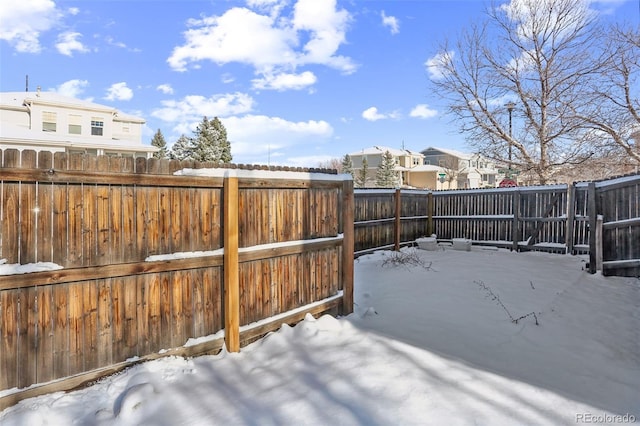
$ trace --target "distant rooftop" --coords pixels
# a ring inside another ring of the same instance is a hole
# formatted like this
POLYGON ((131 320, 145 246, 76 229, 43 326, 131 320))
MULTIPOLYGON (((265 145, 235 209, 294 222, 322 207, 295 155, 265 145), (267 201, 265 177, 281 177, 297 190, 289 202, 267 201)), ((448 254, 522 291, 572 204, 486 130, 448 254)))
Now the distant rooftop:
POLYGON ((384 146, 372 146, 349 154, 350 156, 357 155, 377 155, 384 154, 387 150, 394 156, 419 155, 423 155, 418 152, 402 149, 392 148, 384 146))

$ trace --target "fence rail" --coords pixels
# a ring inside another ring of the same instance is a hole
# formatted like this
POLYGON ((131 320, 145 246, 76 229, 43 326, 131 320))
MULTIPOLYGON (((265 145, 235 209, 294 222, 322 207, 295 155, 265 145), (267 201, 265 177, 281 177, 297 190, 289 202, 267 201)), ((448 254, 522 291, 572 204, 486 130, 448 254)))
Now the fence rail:
MULTIPOLYGON (((180 162, 87 156, 59 153, 8 150, 3 152, 0 181, 0 258, 6 264, 55 264, 63 269, 15 275, 0 275, 0 391, 24 387, 57 379, 109 369, 133 359, 156 356, 163 351, 194 354, 198 350, 184 346, 189 339, 210 336, 224 329, 225 342, 230 351, 259 336, 256 330, 269 331, 269 327, 250 328, 251 324, 278 315, 297 319, 301 308, 317 314, 325 311, 349 313, 352 308, 353 262, 353 183, 336 175, 317 173, 274 173, 227 169, 219 169, 204 177, 202 170, 183 169, 180 162)), ((203 344, 200 349, 205 352, 221 345, 203 344)))

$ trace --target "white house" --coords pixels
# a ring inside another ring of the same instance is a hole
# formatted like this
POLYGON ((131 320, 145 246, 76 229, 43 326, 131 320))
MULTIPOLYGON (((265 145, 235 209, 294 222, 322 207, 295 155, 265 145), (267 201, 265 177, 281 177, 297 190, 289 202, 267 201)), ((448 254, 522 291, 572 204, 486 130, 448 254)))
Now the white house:
POLYGON ((72 153, 79 152, 100 155, 129 156, 150 158, 158 149, 142 143, 142 129, 145 123, 145 119, 125 114, 111 107, 68 97, 52 92, 43 92, 39 89, 35 92, 0 92, 0 149, 14 148, 19 150, 32 149, 38 151, 65 152, 72 153))
POLYGON ((433 147, 430 147, 420 152, 424 155, 424 164, 428 165, 441 167, 445 169, 446 176, 445 178, 451 188, 470 188, 493 187, 498 186, 500 178, 498 169, 492 161, 478 154, 468 154, 453 150, 433 147))
POLYGON ((368 176, 366 187, 374 187, 376 172, 378 167, 382 161, 383 155, 388 151, 394 158, 396 164, 395 168, 398 178, 398 182, 397 187, 428 188, 433 189, 449 189, 448 185, 444 182, 440 176, 443 176, 445 171, 442 167, 425 165, 423 154, 404 149, 399 149, 381 146, 374 146, 350 154, 356 176, 362 168, 363 160, 367 160, 368 176))

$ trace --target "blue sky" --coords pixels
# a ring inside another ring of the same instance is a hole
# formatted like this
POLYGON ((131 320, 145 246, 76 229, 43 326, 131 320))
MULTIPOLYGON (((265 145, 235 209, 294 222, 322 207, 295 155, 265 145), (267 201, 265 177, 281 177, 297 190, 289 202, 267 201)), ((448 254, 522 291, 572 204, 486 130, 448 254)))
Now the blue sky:
MULTIPOLYGON (((429 84, 427 62, 437 54, 438 41, 454 38, 467 24, 481 20, 489 2, 472 0, 442 1, 418 0, 373 1, 297 0, 200 1, 138 0, 84 1, 4 0, 0 9, 0 91, 23 91, 28 74, 30 92, 37 87, 111 106, 147 120, 143 141, 148 144, 156 130, 160 129, 170 145, 182 134, 190 135, 203 116, 218 116, 227 129, 234 162, 316 167, 319 163, 375 145, 417 150, 435 146, 466 151, 465 141, 429 84)), ((638 23, 640 12, 638 0, 610 0, 593 2, 591 6, 605 18, 638 23)))

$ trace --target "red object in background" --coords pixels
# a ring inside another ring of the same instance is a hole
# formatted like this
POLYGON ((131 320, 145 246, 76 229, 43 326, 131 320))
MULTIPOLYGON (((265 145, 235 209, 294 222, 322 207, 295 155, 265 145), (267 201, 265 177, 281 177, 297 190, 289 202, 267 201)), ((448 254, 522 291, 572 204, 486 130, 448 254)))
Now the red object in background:
POLYGON ((510 179, 506 178, 508 179, 504 179, 499 183, 499 187, 516 187, 518 186, 516 181, 512 179, 510 179))

